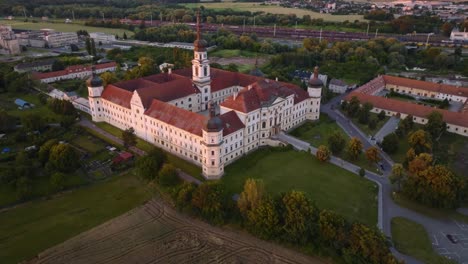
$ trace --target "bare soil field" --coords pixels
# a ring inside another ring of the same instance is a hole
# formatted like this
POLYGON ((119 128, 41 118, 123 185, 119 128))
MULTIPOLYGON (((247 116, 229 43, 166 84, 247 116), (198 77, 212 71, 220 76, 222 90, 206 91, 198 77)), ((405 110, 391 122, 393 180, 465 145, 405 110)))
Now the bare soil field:
POLYGON ((35 258, 24 263, 178 263, 313 263, 328 263, 323 260, 309 256, 260 240, 240 231, 214 227, 200 221, 192 219, 177 212, 165 204, 161 200, 153 199, 144 205, 132 210, 127 213, 42 252, 35 258))

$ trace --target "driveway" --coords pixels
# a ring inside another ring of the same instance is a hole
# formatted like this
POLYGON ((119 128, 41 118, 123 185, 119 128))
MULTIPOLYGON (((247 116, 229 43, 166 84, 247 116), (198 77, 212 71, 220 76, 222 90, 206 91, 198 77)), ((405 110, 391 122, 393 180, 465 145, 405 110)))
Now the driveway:
POLYGON ((375 138, 376 142, 382 142, 383 138, 389 134, 395 131, 400 121, 400 119, 396 117, 392 116, 382 127, 375 135, 375 138))

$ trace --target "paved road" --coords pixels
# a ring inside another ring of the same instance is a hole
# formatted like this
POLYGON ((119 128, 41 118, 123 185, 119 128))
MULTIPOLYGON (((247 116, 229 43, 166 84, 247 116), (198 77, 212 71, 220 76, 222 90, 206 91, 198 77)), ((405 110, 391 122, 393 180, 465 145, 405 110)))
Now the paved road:
POLYGON ((378 142, 382 142, 383 138, 389 134, 395 131, 397 127, 400 120, 399 118, 395 117, 392 116, 382 127, 375 135, 375 141, 378 142))
MULTIPOLYGON (((441 255, 448 257, 464 264, 468 264, 468 224, 460 223, 451 219, 434 219, 402 207, 394 203, 392 197, 392 186, 388 180, 390 169, 394 163, 392 159, 381 151, 382 161, 386 170, 382 176, 367 172, 367 178, 379 184, 382 190, 381 202, 378 207, 381 208, 382 230, 387 237, 391 237, 391 219, 399 216, 407 218, 423 225, 427 231, 433 244, 433 248, 441 255), (458 238, 459 242, 455 244, 449 241, 446 235, 449 234, 454 235, 458 238)), ((365 149, 375 144, 353 124, 337 110, 342 99, 346 95, 340 95, 321 107, 321 112, 328 114, 330 117, 336 120, 338 125, 350 136, 359 138, 363 143, 365 149)), ((421 263, 412 258, 398 253, 393 249, 395 254, 407 263, 421 263)), ((348 169, 346 166, 342 168, 348 169)))

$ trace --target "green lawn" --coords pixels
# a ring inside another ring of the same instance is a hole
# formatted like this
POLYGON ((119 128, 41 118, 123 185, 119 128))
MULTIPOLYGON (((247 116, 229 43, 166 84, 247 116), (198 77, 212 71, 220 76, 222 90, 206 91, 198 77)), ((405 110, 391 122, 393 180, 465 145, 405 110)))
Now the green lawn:
POLYGON ((327 145, 327 139, 333 132, 338 131, 342 133, 342 135, 346 137, 346 140, 350 140, 346 133, 342 130, 340 126, 326 114, 321 113, 319 121, 311 122, 307 122, 303 125, 297 128, 290 132, 290 135, 299 138, 308 142, 313 146, 317 147, 321 145, 327 145))
MULTIPOLYGON (((187 161, 176 156, 166 152, 169 162, 186 173, 200 180, 204 180, 205 179, 201 176, 202 172, 201 168, 187 161)), ((123 132, 118 128, 103 122, 95 123, 98 127, 102 129, 111 134, 120 138, 123 132)), ((141 139, 137 139, 137 143, 136 147, 137 147, 147 152, 151 151, 155 146, 141 139)), ((101 135, 100 134, 100 138, 109 141, 101 135)), ((98 133, 92 133, 95 135, 98 133)), ((114 144, 116 142, 110 142, 114 144)))
POLYGON ((2 263, 14 263, 31 258, 43 250, 60 243, 108 220, 124 213, 147 200, 153 195, 145 183, 141 182, 136 176, 122 175, 113 178, 107 181, 62 194, 54 199, 36 201, 28 203, 4 212, 0 213, 0 258, 2 263))
MULTIPOLYGON (((322 19, 325 21, 330 21, 341 22, 347 20, 352 22, 356 20, 365 21, 362 15, 334 15, 322 13, 315 12, 310 10, 294 8, 290 8, 282 7, 274 5, 261 5, 261 3, 255 2, 224 2, 220 3, 204 3, 202 4, 205 8, 210 9, 227 9, 229 8, 238 11, 262 12, 274 14, 295 14, 299 17, 303 17, 305 15, 310 15, 312 19, 322 19)), ((189 8, 198 8, 200 5, 200 3, 189 3, 183 5, 189 8)))
POLYGON ((422 205, 416 202, 410 200, 404 197, 400 194, 394 194, 392 197, 397 204, 401 206, 417 212, 421 214, 426 215, 432 218, 435 218, 447 221, 451 221, 453 219, 467 223, 468 223, 468 216, 457 212, 457 211, 450 209, 445 209, 433 208, 422 205))
POLYGON ((214 51, 209 53, 209 56, 212 57, 230 58, 239 57, 243 57, 254 58, 258 55, 260 56, 264 56, 264 54, 259 54, 251 51, 236 49, 218 49, 214 51))
MULTIPOLYGON (((357 118, 353 118, 352 120, 355 125, 366 135, 369 135, 374 136, 383 126, 390 118, 391 117, 387 116, 382 121, 378 121, 378 122, 375 129, 370 129, 367 124, 363 124, 359 123, 357 118)), ((377 114, 375 113, 370 113, 370 116, 375 116, 373 117, 377 118, 377 114)))
POLYGON ((414 257, 428 264, 456 263, 455 262, 439 255, 433 250, 431 242, 425 229, 422 225, 402 217, 396 217, 391 220, 392 239, 396 249, 400 252, 414 257))
POLYGON ((85 134, 83 135, 79 135, 74 138, 71 143, 76 146, 87 151, 91 153, 96 153, 104 149, 105 147, 103 143, 99 140, 89 135, 85 134))
MULTIPOLYGON (((324 114, 320 114, 320 120, 312 122, 307 122, 299 127, 290 132, 291 135, 307 142, 311 144, 312 146, 317 147, 321 145, 325 145, 328 146, 327 139, 329 135, 335 131, 338 131, 342 133, 346 139, 346 141, 349 141, 349 137, 338 125, 335 121, 331 119, 328 115, 324 114)), ((354 164, 367 170, 378 173, 378 168, 374 164, 370 164, 367 160, 364 154, 361 154, 357 160, 350 159, 346 153, 346 146, 342 152, 336 156, 354 164)))
POLYGON ((19 29, 38 30, 46 28, 55 30, 61 32, 75 32, 79 30, 87 30, 89 33, 94 32, 101 32, 111 34, 117 34, 122 38, 124 31, 128 37, 132 37, 134 35, 131 31, 123 29, 115 28, 94 27, 86 26, 81 24, 75 23, 70 24, 62 23, 40 22, 36 23, 20 21, 9 21, 5 24, 11 25, 13 29, 19 29))
POLYGON ((371 182, 367 180, 331 164, 319 162, 316 158, 305 152, 299 152, 291 150, 282 151, 278 149, 266 148, 255 151, 226 167, 225 174, 221 180, 231 194, 240 193, 247 178, 256 178, 263 179, 266 188, 270 193, 274 194, 294 189, 306 192, 309 197, 321 208, 334 210, 351 220, 357 220, 375 227, 377 220, 377 186, 371 182))
POLYGON ((38 93, 17 94, 11 93, 5 93, 0 96, 0 107, 6 110, 10 114, 14 116, 19 118, 30 113, 39 114, 43 118, 45 118, 47 122, 58 122, 61 120, 61 116, 56 114, 45 105, 41 104, 38 97, 38 93), (14 104, 14 100, 18 98, 24 100, 35 105, 33 108, 27 109, 20 109, 14 104))

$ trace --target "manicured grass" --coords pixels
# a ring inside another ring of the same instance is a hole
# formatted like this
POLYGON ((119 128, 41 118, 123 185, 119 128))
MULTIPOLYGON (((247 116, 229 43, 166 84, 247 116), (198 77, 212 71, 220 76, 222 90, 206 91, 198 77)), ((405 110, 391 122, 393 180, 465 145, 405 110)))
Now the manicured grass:
MULTIPOLYGON (((345 138, 347 142, 350 140, 349 136, 338 126, 339 125, 326 114, 321 114, 319 120, 314 122, 308 122, 290 132, 291 135, 305 141, 309 143, 315 147, 322 145, 328 146, 327 140, 329 135, 335 131, 339 131, 345 138)), ((377 173, 379 172, 377 168, 374 164, 370 164, 363 153, 355 160, 350 159, 346 153, 346 145, 342 152, 335 156, 352 163, 367 170, 377 173)))
POLYGON ((61 116, 56 114, 45 105, 42 105, 38 97, 38 93, 5 93, 0 96, 0 107, 6 110, 10 114, 16 117, 20 118, 28 114, 38 114, 48 122, 58 122, 61 120, 61 116), (28 102, 34 104, 34 107, 27 109, 18 109, 18 106, 14 104, 14 99, 18 98, 28 102))
POLYGON ((396 249, 400 252, 414 257, 428 264, 456 263, 448 259, 437 254, 433 249, 428 235, 424 227, 417 223, 402 217, 396 217, 391 220, 392 239, 396 249))
POLYGON ((102 142, 88 135, 79 135, 73 139, 71 143, 76 146, 85 150, 92 153, 96 153, 104 149, 105 147, 102 143, 102 142))
POLYGON ((245 50, 235 49, 219 49, 217 50, 209 53, 210 58, 211 57, 231 58, 236 57, 243 57, 254 58, 258 55, 259 56, 263 56, 263 54, 257 54, 257 53, 245 50))
MULTIPOLYGON (((325 14, 319 13, 304 9, 282 7, 274 5, 261 5, 261 3, 256 2, 223 2, 221 3, 204 3, 202 4, 205 8, 210 9, 227 9, 229 8, 238 11, 263 12, 275 14, 295 14, 299 17, 303 17, 305 15, 310 15, 312 19, 318 19, 320 18, 326 21, 330 21, 341 22, 347 20, 352 22, 356 20, 365 21, 362 15, 337 15, 325 14)), ((201 3, 189 3, 184 5, 189 8, 198 8, 201 3)))
POLYGON ((283 150, 266 148, 255 151, 226 167, 225 174, 221 180, 231 194, 240 193, 247 178, 255 178, 262 179, 268 192, 272 194, 294 190, 303 191, 321 208, 334 210, 351 220, 356 220, 372 226, 376 225, 377 219, 377 187, 374 183, 331 164, 320 162, 309 153, 290 150, 283 150))
POLYGON ((396 193, 392 197, 395 202, 399 205, 427 216, 434 218, 450 221, 453 219, 467 223, 468 223, 468 216, 451 209, 445 209, 433 208, 422 205, 416 202, 410 200, 404 197, 400 194, 396 193))
MULTIPOLYGON (((201 168, 187 161, 167 152, 166 152, 169 162, 186 173, 200 180, 204 180, 205 179, 201 176, 202 172, 201 168)), ((121 138, 122 132, 120 129, 104 122, 95 123, 98 127, 115 136, 121 138)), ((137 143, 136 147, 141 149, 147 152, 151 151, 155 146, 141 139, 137 139, 137 143)), ((97 135, 102 139, 109 141, 109 140, 101 135, 97 135)), ((114 142, 110 142, 113 144, 120 145, 114 142)), ((97 133, 90 132, 96 135, 97 133)))
POLYGON ((13 29, 19 29, 38 30, 46 28, 61 32, 75 32, 79 30, 87 30, 89 33, 94 32, 101 32, 111 34, 117 34, 122 38, 124 31, 128 37, 133 37, 133 32, 123 29, 114 28, 94 27, 86 26, 81 24, 73 23, 67 24, 63 23, 40 22, 36 23, 19 21, 9 21, 5 24, 11 25, 13 29))
POLYGON ((308 142, 314 147, 318 147, 321 145, 328 145, 327 139, 333 132, 338 131, 348 140, 350 139, 345 132, 339 127, 337 123, 333 120, 326 114, 321 113, 319 121, 308 122, 290 132, 292 136, 299 138, 308 142))
POLYGON ((149 199, 152 194, 146 183, 140 181, 136 176, 122 175, 101 183, 62 194, 53 199, 36 201, 28 203, 1 213, 0 214, 0 258, 2 263, 14 263, 31 258, 43 250, 60 243, 108 220, 122 214, 149 199))
MULTIPOLYGON (((361 124, 358 120, 357 118, 352 118, 353 122, 365 135, 369 135, 374 136, 385 124, 390 118, 391 117, 387 116, 381 121, 379 120, 377 124, 375 129, 371 129, 367 124, 361 124)), ((377 118, 377 114, 375 113, 370 113, 370 116, 377 118)))

